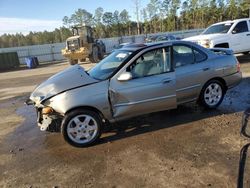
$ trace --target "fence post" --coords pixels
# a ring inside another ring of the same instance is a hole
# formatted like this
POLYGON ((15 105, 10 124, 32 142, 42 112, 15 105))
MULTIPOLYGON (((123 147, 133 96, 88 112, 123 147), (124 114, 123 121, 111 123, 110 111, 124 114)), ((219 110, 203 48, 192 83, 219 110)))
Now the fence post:
POLYGON ((27 54, 29 58, 30 56, 30 50, 31 49, 27 48, 27 54))
POLYGON ((55 46, 51 45, 51 51, 52 61, 55 61, 54 53, 54 49, 53 51, 54 47, 55 46))

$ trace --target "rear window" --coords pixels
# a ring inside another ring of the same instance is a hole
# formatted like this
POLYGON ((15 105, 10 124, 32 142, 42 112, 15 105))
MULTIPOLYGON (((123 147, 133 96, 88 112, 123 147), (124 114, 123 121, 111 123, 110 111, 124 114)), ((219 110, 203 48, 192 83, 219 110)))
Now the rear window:
POLYGON ((173 53, 174 59, 174 63, 176 67, 180 67, 188 65, 194 63, 194 61, 195 61, 193 52, 192 48, 191 48, 187 46, 179 45, 175 45, 177 46, 173 46, 173 53))
POLYGON ((206 60, 207 57, 204 53, 194 49, 193 51, 195 56, 195 60, 196 62, 200 62, 206 60))
POLYGON ((174 63, 176 68, 189 65, 192 64, 201 62, 206 60, 207 59, 207 55, 203 52, 197 49, 190 46, 180 45, 176 45, 174 46, 173 47, 173 53, 174 63))

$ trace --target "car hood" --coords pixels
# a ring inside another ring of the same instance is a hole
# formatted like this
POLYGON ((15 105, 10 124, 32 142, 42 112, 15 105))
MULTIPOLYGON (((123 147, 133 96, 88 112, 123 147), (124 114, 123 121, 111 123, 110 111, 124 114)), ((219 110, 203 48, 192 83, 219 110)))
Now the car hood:
POLYGON ((191 37, 189 37, 182 40, 196 42, 200 40, 204 40, 208 39, 210 40, 221 39, 222 36, 226 34, 222 34, 218 33, 220 34, 203 34, 191 37))
POLYGON ((38 86, 33 92, 30 97, 30 101, 31 100, 35 102, 35 104, 39 104, 45 100, 51 97, 68 90, 87 85, 98 82, 99 81, 91 77, 85 72, 84 68, 78 65, 74 65, 56 74, 38 86))

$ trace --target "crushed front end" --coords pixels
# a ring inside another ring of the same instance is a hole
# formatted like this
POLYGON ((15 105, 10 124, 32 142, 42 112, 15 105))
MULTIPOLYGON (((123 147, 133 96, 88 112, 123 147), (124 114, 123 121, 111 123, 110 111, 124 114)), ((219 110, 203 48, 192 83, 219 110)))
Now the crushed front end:
POLYGON ((62 120, 65 112, 59 110, 54 108, 59 107, 65 103, 65 101, 58 101, 57 106, 52 106, 51 102, 53 98, 60 94, 64 93, 73 88, 77 88, 86 85, 97 82, 98 81, 92 78, 85 72, 84 68, 79 65, 74 65, 54 75, 39 85, 35 89, 31 94, 29 98, 26 102, 27 105, 33 105, 37 112, 37 121, 38 125, 42 131, 56 131, 60 130, 62 120))
POLYGON ((57 113, 50 107, 46 107, 42 108, 36 108, 37 114, 37 120, 38 126, 39 126, 41 131, 59 132, 60 130, 61 123, 63 118, 63 116, 57 113), (49 108, 50 110, 47 109, 49 108))
POLYGON ((62 115, 58 113, 52 108, 48 106, 46 106, 38 102, 36 102, 30 99, 29 98, 26 102, 27 105, 34 105, 35 109, 36 109, 37 119, 37 124, 40 128, 41 131, 58 132, 60 131, 61 124, 63 117, 62 115))

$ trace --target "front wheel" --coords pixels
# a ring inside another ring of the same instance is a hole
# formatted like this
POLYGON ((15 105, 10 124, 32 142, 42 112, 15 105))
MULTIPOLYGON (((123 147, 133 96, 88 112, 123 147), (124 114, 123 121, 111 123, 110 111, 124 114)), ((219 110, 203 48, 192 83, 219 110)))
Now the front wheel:
POLYGON ((224 98, 225 92, 225 88, 222 83, 216 80, 212 80, 207 83, 206 83, 201 92, 200 97, 200 101, 201 105, 205 107, 205 108, 212 109, 216 108, 220 105, 224 98))
POLYGON ((89 57, 89 60, 93 63, 98 63, 99 61, 98 47, 97 46, 93 46, 92 51, 92 52, 89 57))
POLYGON ((70 65, 74 65, 78 64, 78 60, 74 59, 70 59, 69 61, 70 65))
POLYGON ((71 145, 78 147, 84 147, 88 146, 92 144, 98 140, 101 134, 101 126, 102 122, 100 116, 96 113, 92 111, 87 110, 77 109, 67 114, 63 120, 61 130, 64 138, 66 142, 67 142, 71 145))

